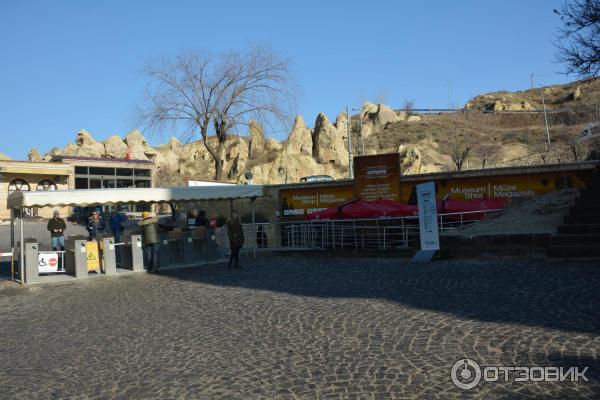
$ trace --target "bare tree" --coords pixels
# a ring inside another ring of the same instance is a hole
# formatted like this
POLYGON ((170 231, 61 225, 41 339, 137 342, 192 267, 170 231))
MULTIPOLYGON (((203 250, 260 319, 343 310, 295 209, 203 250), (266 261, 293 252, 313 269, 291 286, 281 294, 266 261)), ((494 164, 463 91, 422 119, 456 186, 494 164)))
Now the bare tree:
POLYGON ((147 103, 138 109, 139 118, 150 128, 157 129, 169 124, 180 131, 185 140, 195 138, 198 132, 215 164, 215 180, 222 179, 225 148, 225 142, 229 134, 241 126, 246 125, 253 119, 262 122, 262 126, 288 122, 293 102, 292 80, 288 62, 280 58, 268 48, 256 47, 245 53, 227 53, 213 54, 206 52, 191 52, 180 54, 172 60, 165 59, 147 64, 142 71, 150 79, 147 88, 147 103))
POLYGON ((457 171, 461 171, 471 152, 473 148, 473 144, 469 141, 464 139, 465 138, 459 139, 457 138, 452 144, 450 150, 450 157, 457 171))
POLYGON ((403 111, 406 113, 406 117, 413 115, 414 105, 414 100, 410 99, 405 99, 403 107, 403 111))
POLYGON ((566 64, 566 74, 575 74, 586 77, 597 76, 600 71, 600 0, 571 0, 564 3, 560 11, 555 9, 554 12, 559 15, 564 24, 560 30, 555 44, 559 51, 557 61, 566 64))
POLYGON ((488 166, 488 165, 493 163, 497 161, 499 152, 501 147, 496 143, 482 143, 484 144, 477 145, 474 149, 474 154, 480 162, 482 170, 488 166))

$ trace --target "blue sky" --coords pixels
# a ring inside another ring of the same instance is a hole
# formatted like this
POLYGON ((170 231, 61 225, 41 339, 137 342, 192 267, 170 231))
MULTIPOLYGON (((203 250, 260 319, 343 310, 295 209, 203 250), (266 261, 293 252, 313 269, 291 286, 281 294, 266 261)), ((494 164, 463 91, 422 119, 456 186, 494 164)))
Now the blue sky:
MULTIPOLYGON (((551 41, 561 21, 551 10, 560 6, 561 0, 447 1, 222 1, 18 1, 2 0, 0 8, 0 151, 16 159, 25 159, 29 148, 36 147, 41 153, 73 141, 78 130, 87 129, 98 141, 137 128, 133 107, 143 100, 144 81, 139 71, 145 61, 191 49, 208 49, 213 51, 242 50, 256 44, 266 43, 283 56, 290 59, 301 90, 297 109, 310 126, 321 110, 333 118, 347 106, 357 108, 366 100, 382 100, 394 107, 400 108, 406 99, 413 99, 418 107, 447 107, 449 86, 451 104, 461 106, 470 98, 485 91, 526 89, 530 86, 530 73, 535 72, 535 85, 561 83, 576 79, 559 74, 561 67, 553 62, 555 51, 551 41)), ((148 138, 153 145, 164 142, 166 137, 153 136, 148 138)), ((164 136, 177 135, 177 132, 164 132, 164 136)))

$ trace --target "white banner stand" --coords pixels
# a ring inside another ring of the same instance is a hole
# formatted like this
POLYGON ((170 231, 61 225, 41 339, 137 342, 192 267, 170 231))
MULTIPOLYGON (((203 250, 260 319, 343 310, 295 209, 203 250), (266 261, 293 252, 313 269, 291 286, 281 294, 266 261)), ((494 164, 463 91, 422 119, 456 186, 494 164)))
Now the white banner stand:
POLYGON ((434 182, 427 182, 416 186, 419 212, 419 223, 421 250, 413 257, 413 261, 420 262, 430 262, 436 251, 440 249, 437 212, 435 186, 434 182))

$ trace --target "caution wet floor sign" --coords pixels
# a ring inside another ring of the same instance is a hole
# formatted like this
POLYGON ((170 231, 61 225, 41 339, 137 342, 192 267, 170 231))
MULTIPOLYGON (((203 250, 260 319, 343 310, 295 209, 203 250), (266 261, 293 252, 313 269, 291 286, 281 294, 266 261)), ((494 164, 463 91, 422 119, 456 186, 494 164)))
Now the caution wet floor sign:
POLYGON ((94 271, 99 272, 100 264, 99 259, 99 255, 98 242, 94 241, 90 241, 86 243, 87 268, 88 272, 94 271))

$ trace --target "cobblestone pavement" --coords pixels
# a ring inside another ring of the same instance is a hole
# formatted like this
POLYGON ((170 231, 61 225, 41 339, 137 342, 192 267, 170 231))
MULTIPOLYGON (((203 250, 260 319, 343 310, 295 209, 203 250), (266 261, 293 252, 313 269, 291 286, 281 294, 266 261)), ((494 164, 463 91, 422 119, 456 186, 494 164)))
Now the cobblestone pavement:
POLYGON ((242 270, 228 271, 222 265, 166 271, 158 275, 140 274, 24 288, 5 285, 0 290, 0 398, 47 399, 86 398, 151 399, 273 398, 374 399, 401 398, 600 398, 600 267, 599 263, 500 261, 440 261, 427 265, 391 259, 329 259, 291 256, 260 258, 247 262, 242 270), (449 376, 453 363, 466 356, 482 365, 527 366, 588 366, 587 382, 551 382, 525 383, 483 382, 469 392, 454 387, 449 376))

